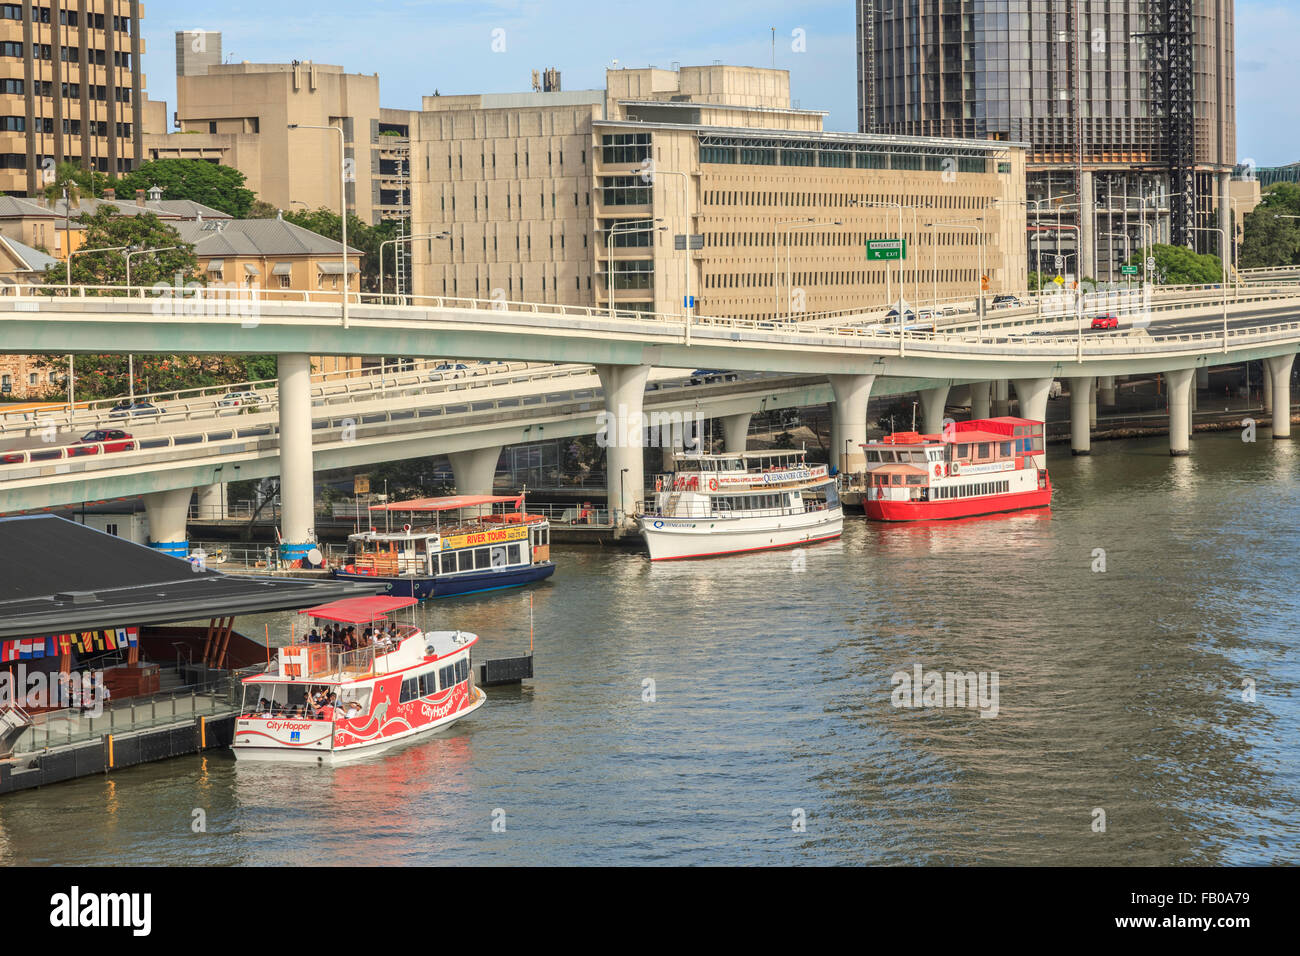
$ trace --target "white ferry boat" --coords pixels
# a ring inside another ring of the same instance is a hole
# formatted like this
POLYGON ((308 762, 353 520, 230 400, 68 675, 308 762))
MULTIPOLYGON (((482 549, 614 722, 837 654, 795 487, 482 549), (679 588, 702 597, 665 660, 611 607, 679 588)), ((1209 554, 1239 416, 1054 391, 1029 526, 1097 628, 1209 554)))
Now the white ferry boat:
POLYGON ((343 600, 302 611, 316 622, 309 640, 282 647, 265 672, 244 678, 242 703, 231 747, 237 759, 330 763, 374 753, 443 728, 479 709, 487 697, 473 682, 470 651, 478 636, 461 631, 422 631, 413 624, 392 624, 388 617, 391 612, 417 604, 417 599, 381 596, 343 600), (339 630, 326 624, 348 625, 356 636, 355 647, 328 641, 319 633, 339 630), (381 636, 367 642, 365 630, 381 636))
POLYGON ((836 486, 825 465, 808 464, 805 451, 783 450, 715 455, 675 455, 673 472, 657 477, 653 506, 637 519, 652 561, 715 556, 796 546, 839 538, 844 520, 836 486))

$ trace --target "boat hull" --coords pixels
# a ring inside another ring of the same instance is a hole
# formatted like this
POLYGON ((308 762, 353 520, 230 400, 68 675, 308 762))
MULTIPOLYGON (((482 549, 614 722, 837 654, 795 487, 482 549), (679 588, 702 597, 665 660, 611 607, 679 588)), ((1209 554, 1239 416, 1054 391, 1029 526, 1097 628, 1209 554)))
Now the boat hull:
POLYGON ((821 511, 815 515, 789 515, 779 519, 776 526, 752 528, 734 527, 749 519, 707 518, 666 518, 658 516, 644 516, 639 520, 651 561, 678 560, 724 556, 759 551, 795 547, 832 540, 842 535, 842 513, 837 508, 831 515, 821 511))
POLYGON ((520 568, 512 568, 443 576, 390 576, 357 574, 336 569, 333 573, 336 578, 363 582, 384 584, 386 594, 398 597, 413 597, 420 600, 455 596, 520 586, 550 577, 555 571, 555 563, 547 561, 520 568))
POLYGON ((1024 492, 923 502, 878 500, 868 500, 864 502, 865 515, 870 520, 892 522, 947 520, 1050 507, 1052 489, 1050 484, 1045 488, 1024 492))
POLYGON ((331 765, 375 755, 392 748, 436 733, 474 712, 486 702, 486 693, 480 688, 474 687, 472 698, 464 706, 445 715, 407 729, 396 729, 373 739, 338 745, 337 739, 352 736, 339 728, 344 725, 335 725, 337 733, 326 735, 322 742, 314 738, 293 747, 281 742, 272 742, 262 745, 255 742, 258 731, 241 729, 237 720, 235 742, 230 749, 237 760, 269 762, 331 765))

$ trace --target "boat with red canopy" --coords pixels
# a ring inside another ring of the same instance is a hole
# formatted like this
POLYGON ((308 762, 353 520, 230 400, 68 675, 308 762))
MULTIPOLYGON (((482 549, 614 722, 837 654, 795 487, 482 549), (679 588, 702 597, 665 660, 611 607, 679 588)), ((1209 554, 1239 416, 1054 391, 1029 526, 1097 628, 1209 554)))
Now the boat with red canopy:
POLYGON ((910 521, 960 518, 1050 506, 1052 488, 1045 462, 1043 422, 1007 416, 950 423, 941 435, 901 432, 861 445, 865 452, 866 490, 863 503, 867 518, 883 521, 910 521))
POLYGON ((346 563, 333 572, 336 577, 384 584, 389 595, 418 598, 444 597, 518 586, 548 578, 556 568, 549 555, 549 523, 543 515, 527 514, 524 494, 508 496, 466 495, 414 499, 371 506, 370 513, 384 516, 385 530, 375 527, 349 536, 346 563), (393 515, 406 519, 398 531, 391 528, 393 515))
POLYGON ((263 673, 243 678, 243 697, 231 747, 237 759, 324 763, 371 754, 445 727, 483 706, 487 695, 473 683, 471 649, 478 639, 473 633, 457 631, 423 631, 413 623, 396 623, 393 613, 417 605, 416 598, 380 596, 342 600, 301 611, 313 621, 308 639, 282 647, 263 673))

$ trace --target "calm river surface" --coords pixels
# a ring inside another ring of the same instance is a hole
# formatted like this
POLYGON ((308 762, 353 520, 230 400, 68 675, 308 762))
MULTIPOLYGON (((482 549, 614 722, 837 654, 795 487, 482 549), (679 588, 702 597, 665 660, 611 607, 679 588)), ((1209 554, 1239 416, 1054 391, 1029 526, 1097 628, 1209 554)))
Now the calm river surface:
MULTIPOLYGON (((1238 864, 1300 861, 1300 442, 1245 443, 1231 434, 1196 437, 1192 458, 1171 461, 1164 440, 1096 443, 1091 459, 1054 446, 1050 459, 1057 494, 1052 514, 906 526, 869 525, 852 515, 841 542, 790 552, 653 566, 638 552, 556 547, 559 571, 535 590, 538 678, 520 690, 490 690, 488 705, 441 736, 335 770, 237 763, 225 752, 212 752, 0 799, 0 863, 9 864, 766 864, 809 863, 1238 864), (891 675, 917 664, 928 670, 999 672, 998 714, 983 720, 975 709, 893 707, 891 675), (206 812, 206 834, 190 829, 195 808, 206 812), (1092 571, 1098 548, 1105 550, 1105 573, 1092 571)), ((438 603, 427 609, 427 624, 479 632, 479 659, 519 653, 528 643, 528 592, 514 591, 438 603)), ((245 633, 261 632, 261 620, 240 619, 245 633)))

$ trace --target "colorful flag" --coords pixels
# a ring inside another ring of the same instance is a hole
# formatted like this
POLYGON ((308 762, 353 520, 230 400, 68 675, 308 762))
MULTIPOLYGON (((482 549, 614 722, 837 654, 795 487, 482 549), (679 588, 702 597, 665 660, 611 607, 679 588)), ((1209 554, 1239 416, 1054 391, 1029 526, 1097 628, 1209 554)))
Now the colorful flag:
POLYGON ((18 659, 18 642, 13 640, 6 640, 0 643, 0 661, 8 662, 18 659))
POLYGON ((69 653, 71 649, 73 640, 72 635, 67 634, 63 634, 58 636, 60 651, 63 655, 69 653))
POLYGON ((97 631, 92 634, 94 646, 96 650, 101 651, 105 649, 103 632, 97 631))
POLYGON ((129 642, 126 628, 118 627, 115 631, 116 643, 119 648, 125 648, 129 646, 129 642))
POLYGON ((50 636, 45 639, 45 656, 49 657, 58 656, 59 652, 58 646, 58 642, 55 636, 50 636))
POLYGON ((93 651, 92 636, 91 632, 80 632, 80 649, 81 653, 88 654, 93 651))
POLYGON ((103 633, 106 645, 108 649, 116 649, 117 645, 115 639, 115 631, 111 630, 105 630, 103 633))
POLYGON ((128 641, 130 647, 137 647, 139 630, 138 626, 133 626, 126 629, 128 641))

